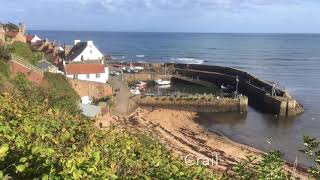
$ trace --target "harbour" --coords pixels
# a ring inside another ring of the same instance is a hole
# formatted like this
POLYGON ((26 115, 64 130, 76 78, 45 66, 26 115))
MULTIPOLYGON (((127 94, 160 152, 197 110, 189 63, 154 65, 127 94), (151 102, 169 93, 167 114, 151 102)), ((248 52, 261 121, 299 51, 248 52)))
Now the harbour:
POLYGON ((277 81, 287 90, 304 106, 305 112, 293 118, 281 118, 273 115, 260 113, 259 110, 249 107, 247 115, 243 117, 236 117, 225 115, 210 114, 209 116, 200 114, 204 118, 199 123, 209 130, 217 131, 238 142, 252 146, 263 150, 278 149, 285 153, 285 158, 293 163, 297 156, 301 165, 310 165, 309 160, 299 150, 303 148, 302 139, 303 135, 308 135, 320 138, 319 130, 320 110, 317 105, 320 100, 319 92, 320 86, 319 79, 314 77, 320 76, 319 71, 319 58, 318 43, 320 39, 319 35, 315 34, 227 34, 212 34, 146 33, 81 32, 73 33, 48 31, 50 32, 37 31, 34 33, 62 42, 71 43, 80 36, 85 39, 94 41, 97 45, 104 53, 109 54, 120 61, 169 62, 174 61, 178 63, 201 63, 209 65, 227 66, 247 71, 263 79, 277 81), (271 146, 266 141, 271 135, 273 138, 273 142, 271 146), (139 58, 135 56, 137 54, 144 54, 144 58, 139 58), (179 43, 179 48, 173 45, 179 43), (242 41, 247 41, 244 46, 242 41), (132 40, 128 43, 128 38, 132 40))

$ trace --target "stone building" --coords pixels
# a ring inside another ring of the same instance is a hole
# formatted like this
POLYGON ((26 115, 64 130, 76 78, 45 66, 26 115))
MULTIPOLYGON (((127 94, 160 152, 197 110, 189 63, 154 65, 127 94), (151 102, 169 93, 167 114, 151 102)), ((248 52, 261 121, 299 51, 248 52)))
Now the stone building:
POLYGON ((5 29, 5 39, 7 43, 19 42, 23 42, 25 43, 27 38, 26 37, 26 28, 24 24, 23 23, 19 23, 18 30, 18 31, 11 30, 7 29, 5 29))

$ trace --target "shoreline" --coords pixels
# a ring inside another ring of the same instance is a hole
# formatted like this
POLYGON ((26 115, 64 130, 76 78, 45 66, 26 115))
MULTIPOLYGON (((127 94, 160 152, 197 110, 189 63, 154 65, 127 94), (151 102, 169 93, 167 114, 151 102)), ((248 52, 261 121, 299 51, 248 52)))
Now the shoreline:
MULTIPOLYGON (((210 131, 193 121, 197 116, 195 112, 181 111, 156 108, 157 109, 147 108, 139 108, 127 117, 111 116, 106 116, 98 118, 98 122, 102 123, 102 127, 107 128, 112 126, 116 126, 121 130, 127 130, 130 132, 135 132, 146 133, 157 139, 162 143, 175 155, 181 159, 184 159, 186 155, 190 154, 198 158, 212 158, 212 154, 214 153, 219 157, 219 161, 218 165, 208 166, 208 168, 219 174, 226 172, 232 173, 232 167, 241 160, 245 158, 249 155, 255 157, 259 160, 261 154, 265 152, 258 149, 247 145, 236 142, 219 132, 214 132, 210 131)), ((297 167, 295 171, 293 165, 285 161, 285 169, 292 174, 299 178, 303 179, 307 177, 306 170, 301 167, 297 167)))

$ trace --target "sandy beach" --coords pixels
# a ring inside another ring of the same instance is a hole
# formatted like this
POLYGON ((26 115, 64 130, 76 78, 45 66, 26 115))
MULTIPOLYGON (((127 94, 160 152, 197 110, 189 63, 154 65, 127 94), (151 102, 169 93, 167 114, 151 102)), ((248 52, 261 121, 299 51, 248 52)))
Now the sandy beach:
MULTIPOLYGON (((257 149, 231 141, 231 140, 219 134, 207 131, 193 120, 197 117, 196 112, 179 111, 166 109, 143 109, 139 108, 133 113, 127 117, 111 116, 103 116, 98 119, 97 123, 101 123, 103 128, 107 128, 111 126, 115 126, 123 130, 127 130, 131 132, 140 132, 147 133, 158 139, 167 146, 168 149, 175 155, 185 161, 188 154, 196 163, 196 158, 205 159, 212 159, 218 157, 218 164, 211 164, 207 167, 220 174, 225 172, 232 173, 232 168, 236 163, 250 155, 257 158, 259 161, 260 155, 263 152, 257 149)), ((297 169, 294 173, 294 168, 288 163, 285 168, 290 172, 300 179, 304 179, 308 176, 302 171, 297 169)))

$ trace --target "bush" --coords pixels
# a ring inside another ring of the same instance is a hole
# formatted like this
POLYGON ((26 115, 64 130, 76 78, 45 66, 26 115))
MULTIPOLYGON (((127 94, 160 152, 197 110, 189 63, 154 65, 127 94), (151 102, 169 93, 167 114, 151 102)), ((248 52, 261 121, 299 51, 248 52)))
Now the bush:
POLYGON ((7 46, 1 46, 0 44, 0 61, 8 62, 11 58, 11 53, 13 50, 13 49, 7 46))
POLYGON ((262 160, 257 162, 256 163, 256 158, 254 158, 250 156, 247 157, 247 159, 243 160, 234 167, 234 170, 236 174, 234 178, 237 179, 241 179, 245 180, 250 179, 261 179, 276 180, 289 179, 290 177, 284 169, 283 167, 284 165, 284 160, 282 159, 283 155, 281 152, 277 151, 272 151, 274 152, 266 153, 262 154, 262 160))
POLYGON ((25 43, 20 42, 16 42, 12 44, 9 48, 11 48, 13 54, 22 58, 26 61, 34 65, 44 56, 42 53, 38 53, 32 52, 32 51, 29 46, 25 43))
POLYGON ((63 76, 54 74, 45 74, 45 85, 37 86, 27 80, 24 75, 18 74, 15 78, 0 80, 0 89, 6 83, 12 84, 12 89, 7 91, 0 91, 0 179, 156 179, 215 179, 205 168, 198 166, 187 166, 180 160, 172 156, 168 150, 158 141, 146 134, 126 132, 115 130, 102 131, 96 128, 92 121, 77 113, 70 113, 70 108, 76 98, 63 76))
POLYGON ((50 104, 50 106, 58 108, 64 109, 71 113, 77 113, 78 111, 78 105, 80 101, 80 97, 78 95, 74 90, 69 84, 67 80, 63 75, 59 74, 55 74, 46 72, 44 77, 44 81, 42 87, 42 91, 44 92, 45 96, 50 104))
POLYGON ((103 131, 95 128, 92 122, 77 115, 72 115, 58 108, 53 108, 45 102, 39 103, 35 103, 28 101, 21 97, 7 93, 0 94, 0 130, 1 134, 0 139, 0 178, 27 179, 39 178, 46 179, 155 179, 199 179, 203 178, 210 179, 214 179, 204 168, 197 166, 187 166, 181 161, 170 155, 168 150, 156 140, 144 134, 133 134, 125 132, 120 132, 116 130, 103 131))
POLYGON ((308 171, 314 178, 319 179, 320 179, 320 143, 316 138, 312 138, 308 136, 306 136, 302 139, 304 139, 304 143, 305 147, 306 147, 304 151, 307 156, 315 163, 315 167, 310 168, 308 171))

